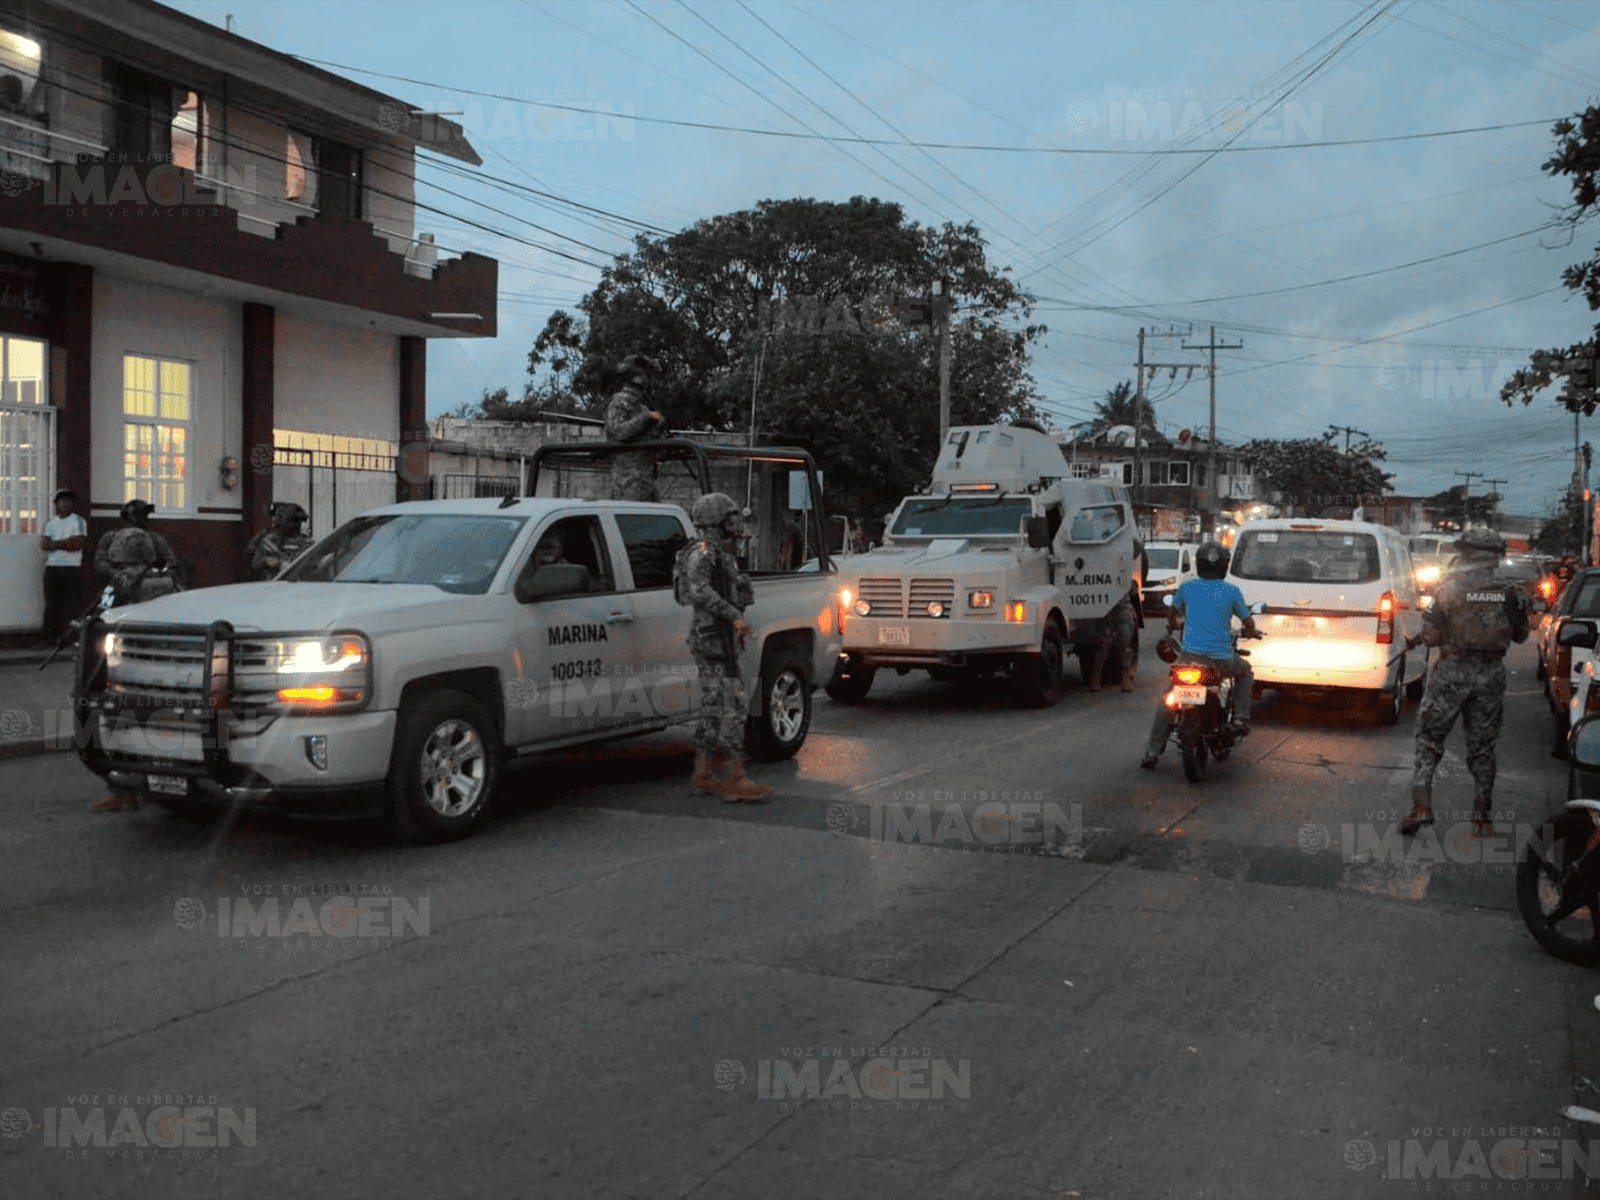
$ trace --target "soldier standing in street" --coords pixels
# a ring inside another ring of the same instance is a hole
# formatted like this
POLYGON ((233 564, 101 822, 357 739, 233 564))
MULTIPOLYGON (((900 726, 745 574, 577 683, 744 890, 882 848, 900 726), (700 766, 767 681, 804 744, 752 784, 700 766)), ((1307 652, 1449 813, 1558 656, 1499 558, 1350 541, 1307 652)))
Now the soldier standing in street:
POLYGON ((1121 690, 1128 693, 1134 690, 1136 663, 1133 652, 1136 607, 1130 590, 1101 622, 1096 638, 1093 667, 1089 674, 1088 690, 1095 693, 1101 690, 1102 673, 1111 650, 1117 650, 1121 673, 1121 690))
POLYGON ((1417 717, 1417 737, 1412 788, 1412 810, 1399 827, 1404 836, 1434 822, 1431 805, 1432 780, 1446 740, 1459 714, 1465 735, 1467 766, 1474 780, 1474 835, 1487 838, 1492 832, 1492 797, 1496 771, 1496 742, 1502 723, 1506 675, 1503 658, 1511 642, 1524 643, 1529 633, 1528 615, 1521 590, 1494 582, 1493 573, 1504 553, 1504 539, 1490 529, 1471 529, 1458 538, 1459 566, 1439 584, 1432 607, 1425 613, 1423 633, 1405 642, 1408 650, 1421 643, 1439 649, 1417 717))
MULTIPOLYGON (((656 369, 654 363, 643 355, 634 354, 625 359, 621 367, 627 382, 610 400, 606 413, 605 430, 607 439, 617 442, 634 442, 655 437, 665 424, 664 416, 647 403, 656 369)), ((659 498, 656 486, 654 455, 647 451, 617 453, 613 464, 612 499, 654 502, 659 498)))
POLYGON ((278 501, 269 507, 270 529, 256 533, 246 544, 245 557, 251 578, 256 581, 273 579, 285 564, 291 561, 310 546, 312 538, 301 531, 308 518, 306 510, 296 502, 278 501))
POLYGON ((674 568, 674 592, 679 603, 693 606, 688 641, 699 678, 700 712, 693 739, 697 752, 692 788, 698 792, 723 796, 728 801, 754 802, 766 797, 772 789, 749 780, 744 771, 743 741, 749 705, 739 672, 738 654, 752 630, 742 613, 754 599, 749 577, 740 570, 733 551, 743 526, 739 506, 725 493, 707 493, 694 502, 690 515, 700 537, 680 550, 674 568))
POLYGON ((138 498, 127 501, 120 511, 125 524, 100 541, 95 555, 95 570, 103 585, 109 583, 114 586, 118 604, 134 603, 177 588, 170 580, 144 580, 151 568, 164 564, 177 567, 178 561, 169 543, 163 535, 148 528, 148 516, 155 510, 152 504, 138 498), (159 583, 164 587, 150 586, 159 583))

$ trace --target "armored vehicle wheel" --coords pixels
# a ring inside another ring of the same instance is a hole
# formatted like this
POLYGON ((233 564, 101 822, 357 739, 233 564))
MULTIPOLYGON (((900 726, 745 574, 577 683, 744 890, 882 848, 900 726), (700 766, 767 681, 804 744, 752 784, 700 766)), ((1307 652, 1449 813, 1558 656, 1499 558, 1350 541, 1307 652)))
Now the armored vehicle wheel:
POLYGON ((465 693, 446 689, 417 696, 402 709, 388 780, 392 822, 402 839, 415 842, 440 842, 464 837, 474 831, 489 802, 497 774, 499 746, 493 723, 480 703, 465 693))
POLYGON ((1042 635, 1039 654, 1021 657, 1013 668, 1013 680, 1019 701, 1028 707, 1047 707, 1055 704, 1061 694, 1064 683, 1066 644, 1065 634, 1060 625, 1052 619, 1046 626, 1042 635))
POLYGON ((779 651, 768 656, 762 668, 759 696, 752 698, 752 709, 746 725, 746 749, 752 758, 762 761, 777 761, 792 757, 804 742, 812 719, 811 687, 800 658, 791 651, 779 651))
POLYGON ((860 703, 866 696, 872 687, 877 671, 875 667, 858 665, 848 666, 837 670, 825 689, 830 698, 839 703, 848 704, 860 703))

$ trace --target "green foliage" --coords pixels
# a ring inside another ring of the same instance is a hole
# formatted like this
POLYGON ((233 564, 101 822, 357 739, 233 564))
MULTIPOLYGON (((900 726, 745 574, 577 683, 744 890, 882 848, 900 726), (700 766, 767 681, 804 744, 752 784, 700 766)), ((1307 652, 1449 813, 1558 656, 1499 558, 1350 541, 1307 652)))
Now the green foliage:
POLYGON ((1045 328, 1026 324, 1032 300, 988 264, 975 226, 907 224, 899 205, 857 197, 846 203, 802 199, 760 202, 754 209, 715 216, 667 238, 640 237, 579 304, 582 321, 562 312, 553 315, 530 355, 530 370, 559 367, 576 411, 599 417, 619 383, 617 366, 628 353, 648 353, 662 368, 649 399, 675 427, 742 432, 749 427, 754 394, 756 426, 764 436, 812 449, 825 473, 833 507, 874 518, 927 478, 935 455, 938 418, 938 343, 931 331, 903 328, 886 309, 887 296, 925 296, 933 278, 948 278, 954 307, 950 387, 953 424, 1035 415, 1027 351, 1045 328))
POLYGON ((1583 514, 1581 503, 1576 501, 1570 491, 1563 493, 1554 515, 1544 522, 1539 532, 1530 542, 1530 549, 1535 553, 1557 556, 1568 554, 1583 556, 1582 518, 1583 514))
POLYGON ((1142 423, 1144 440, 1148 442, 1156 432, 1152 406, 1144 404, 1141 423, 1138 411, 1139 406, 1133 382, 1123 381, 1107 391, 1105 399, 1095 404, 1096 416, 1092 426, 1093 432, 1097 434, 1117 426, 1133 427, 1142 423))
POLYGON ((1380 443, 1369 441, 1351 447, 1348 455, 1333 443, 1339 432, 1330 428, 1321 438, 1281 441, 1253 440, 1237 452, 1252 463, 1256 476, 1266 487, 1283 494, 1284 500, 1308 515, 1332 508, 1350 509, 1380 500, 1393 478, 1375 465, 1387 456, 1380 443))
MULTIPOLYGON (((1561 349, 1538 350, 1530 358, 1530 365, 1514 374, 1500 389, 1503 402, 1531 404, 1535 396, 1558 379, 1565 380, 1556 401, 1570 411, 1592 414, 1600 404, 1600 381, 1596 377, 1597 348, 1600 344, 1600 324, 1596 325, 1590 338, 1561 349)), ((1573 202, 1560 221, 1575 233, 1576 227, 1591 217, 1600 194, 1600 108, 1591 106, 1574 119, 1565 118, 1555 123, 1552 130, 1558 149, 1541 167, 1548 175, 1570 177, 1573 202)), ((1600 309, 1600 253, 1588 260, 1566 267, 1561 278, 1567 288, 1582 291, 1591 311, 1600 309)))

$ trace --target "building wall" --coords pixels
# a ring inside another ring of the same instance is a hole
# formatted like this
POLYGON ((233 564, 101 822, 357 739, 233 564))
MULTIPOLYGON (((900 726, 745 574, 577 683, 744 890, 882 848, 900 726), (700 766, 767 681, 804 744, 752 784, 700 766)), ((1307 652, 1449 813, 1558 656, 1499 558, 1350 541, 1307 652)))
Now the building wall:
POLYGON ((407 254, 414 239, 415 161, 411 147, 391 143, 372 146, 365 150, 365 217, 380 233, 392 251, 402 255, 407 254))
POLYGON ((399 426, 399 339, 391 335, 307 321, 278 312, 275 355, 275 423, 278 428, 400 441, 408 440, 399 426))
MULTIPOLYGON (((85 139, 109 147, 112 132, 108 124, 110 91, 104 82, 103 61, 97 56, 55 38, 46 48, 47 76, 53 85, 50 89, 47 111, 52 129, 76 139, 85 139)), ((63 139, 53 142, 51 155, 62 161, 73 162, 77 154, 95 152, 76 141, 68 142, 63 139)))

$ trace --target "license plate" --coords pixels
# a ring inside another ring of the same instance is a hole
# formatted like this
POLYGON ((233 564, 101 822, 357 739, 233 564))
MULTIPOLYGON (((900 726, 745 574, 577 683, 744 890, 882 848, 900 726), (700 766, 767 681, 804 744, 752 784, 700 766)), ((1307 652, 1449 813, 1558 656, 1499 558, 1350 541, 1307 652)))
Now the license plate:
POLYGON ((1309 617, 1286 617, 1283 626, 1286 632, 1293 634, 1308 634, 1314 631, 1315 626, 1314 619, 1309 617))
POLYGON ((880 645, 890 645, 909 646, 911 642, 910 627, 885 626, 878 629, 878 640, 880 645))
POLYGON ((147 779, 147 785, 150 791, 163 794, 182 796, 187 796, 189 782, 187 777, 178 775, 148 774, 147 779))
POLYGON ((1206 690, 1203 686, 1190 686, 1180 685, 1173 687, 1172 692, 1177 703, 1186 706, 1196 706, 1205 704, 1206 690))

